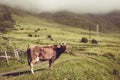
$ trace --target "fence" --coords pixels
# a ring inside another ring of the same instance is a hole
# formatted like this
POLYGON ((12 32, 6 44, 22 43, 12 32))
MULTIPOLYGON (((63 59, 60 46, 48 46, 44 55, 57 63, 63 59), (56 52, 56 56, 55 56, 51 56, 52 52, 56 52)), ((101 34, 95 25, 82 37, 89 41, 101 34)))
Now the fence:
POLYGON ((17 62, 18 61, 20 60, 18 49, 14 49, 13 52, 14 53, 14 57, 10 56, 9 57, 7 52, 9 51, 7 51, 1 52, 5 54, 2 56, 0 56, 0 58, 5 58, 7 62, 8 66, 9 64, 9 59, 11 58, 15 58, 17 62))

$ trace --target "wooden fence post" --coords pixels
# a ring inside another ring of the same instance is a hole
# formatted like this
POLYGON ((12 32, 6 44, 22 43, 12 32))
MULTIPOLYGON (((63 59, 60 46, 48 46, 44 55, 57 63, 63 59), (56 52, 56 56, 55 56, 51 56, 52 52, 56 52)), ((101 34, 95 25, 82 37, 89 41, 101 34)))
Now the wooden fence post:
POLYGON ((19 55, 17 49, 14 50, 15 58, 18 60, 16 61, 20 60, 19 57, 19 55))
POLYGON ((5 50, 5 55, 8 66, 9 65, 9 61, 8 56, 6 51, 5 50))
POLYGON ((99 25, 97 23, 96 28, 96 35, 98 41, 99 39, 99 25))
POLYGON ((89 25, 89 42, 91 39, 91 25, 89 25))

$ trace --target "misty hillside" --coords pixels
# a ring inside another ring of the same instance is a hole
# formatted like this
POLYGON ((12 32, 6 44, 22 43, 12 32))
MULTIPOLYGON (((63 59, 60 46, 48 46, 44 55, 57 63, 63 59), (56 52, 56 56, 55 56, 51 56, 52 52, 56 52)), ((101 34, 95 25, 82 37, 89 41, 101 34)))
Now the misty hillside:
POLYGON ((89 25, 91 29, 94 30, 96 29, 96 25, 99 24, 100 28, 100 31, 103 32, 109 32, 107 33, 111 32, 115 33, 113 32, 120 32, 119 30, 120 28, 120 12, 113 12, 106 14, 77 14, 70 12, 62 11, 64 12, 50 13, 42 13, 38 16, 41 18, 44 18, 52 20, 58 23, 70 26, 77 27, 85 29, 89 30, 87 29, 89 29, 89 25))
POLYGON ((12 29, 10 28, 15 29, 14 27, 15 21, 13 20, 11 10, 9 10, 9 8, 3 5, 0 5, 0 32, 4 33, 8 31, 10 30, 8 29, 12 29))
POLYGON ((10 29, 7 28, 14 28, 14 26, 12 26, 16 23, 15 22, 12 16, 12 15, 16 15, 21 16, 21 17, 27 15, 25 14, 30 15, 36 17, 42 18, 47 20, 49 21, 53 21, 60 24, 65 25, 71 26, 73 27, 77 27, 81 28, 86 29, 88 30, 89 28, 94 31, 95 31, 97 23, 98 25, 99 23, 100 28, 100 32, 111 32, 109 33, 114 32, 112 33, 120 32, 119 29, 120 31, 120 13, 119 11, 113 12, 106 14, 78 14, 70 12, 64 11, 53 13, 44 13, 36 14, 28 12, 23 11, 19 9, 12 8, 4 6, 5 5, 0 5, 0 30, 1 32, 5 32, 10 29))

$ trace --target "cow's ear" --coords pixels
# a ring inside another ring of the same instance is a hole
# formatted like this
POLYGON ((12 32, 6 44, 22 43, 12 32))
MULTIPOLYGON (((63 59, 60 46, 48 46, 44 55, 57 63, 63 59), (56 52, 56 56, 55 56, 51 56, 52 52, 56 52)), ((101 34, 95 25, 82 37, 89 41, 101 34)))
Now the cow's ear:
POLYGON ((57 45, 54 45, 53 48, 57 48, 57 45))
POLYGON ((67 45, 65 43, 61 43, 62 46, 67 45))
POLYGON ((28 48, 30 48, 30 44, 28 44, 28 48))
POLYGON ((58 45, 57 48, 60 48, 62 46, 58 45))

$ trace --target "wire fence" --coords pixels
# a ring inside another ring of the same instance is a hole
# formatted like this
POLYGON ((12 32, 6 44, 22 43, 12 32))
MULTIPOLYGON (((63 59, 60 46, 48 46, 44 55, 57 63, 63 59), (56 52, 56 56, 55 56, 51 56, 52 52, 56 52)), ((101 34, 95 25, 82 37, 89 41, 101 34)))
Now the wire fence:
POLYGON ((15 62, 16 62, 20 61, 21 57, 20 59, 21 54, 25 53, 27 51, 23 51, 16 48, 17 49, 11 50, 6 50, 8 51, 4 50, 6 51, 0 51, 0 59, 6 59, 7 64, 9 65, 10 63, 10 61, 8 60, 12 59, 16 59, 15 62))

